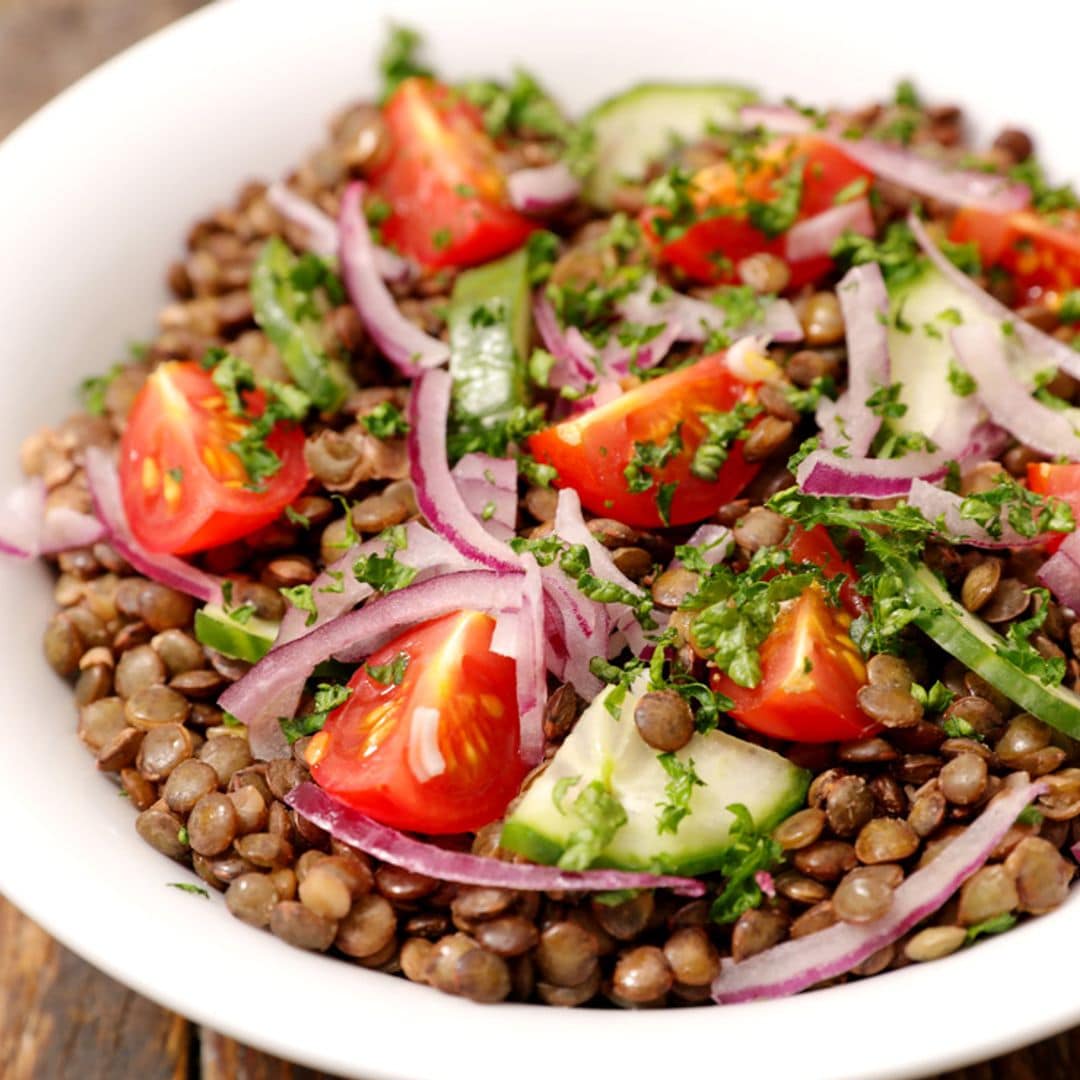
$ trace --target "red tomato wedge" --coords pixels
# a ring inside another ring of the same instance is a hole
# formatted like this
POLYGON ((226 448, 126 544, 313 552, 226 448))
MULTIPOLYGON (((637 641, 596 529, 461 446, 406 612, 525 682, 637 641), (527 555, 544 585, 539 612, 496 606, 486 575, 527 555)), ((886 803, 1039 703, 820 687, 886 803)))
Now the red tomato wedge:
POLYGON ((587 510, 636 526, 655 527, 666 523, 657 500, 673 490, 667 524, 678 525, 704 520, 737 495, 753 477, 760 466, 746 462, 740 441, 735 441, 714 482, 699 478, 690 472, 694 454, 707 431, 700 415, 707 412, 729 412, 739 401, 752 400, 753 389, 733 375, 725 363, 723 352, 705 357, 689 367, 649 380, 610 402, 541 431, 528 439, 529 450, 538 461, 554 466, 557 472, 556 485, 575 488, 587 510), (678 426, 683 447, 659 466, 648 470, 654 480, 646 491, 631 491, 624 471, 635 457, 635 443, 664 445, 678 426))
MULTIPOLYGON (((707 167, 696 174, 693 183, 698 220, 676 238, 665 242, 658 234, 654 221, 663 211, 645 210, 643 217, 646 235, 652 239, 660 260, 675 267, 694 280, 706 283, 726 283, 736 281, 735 264, 749 255, 765 252, 784 258, 785 236, 769 236, 751 223, 747 210, 749 202, 769 203, 777 201, 779 184, 796 163, 803 162, 802 189, 797 221, 833 208, 837 194, 861 180, 868 185, 873 175, 829 143, 811 136, 776 141, 760 151, 760 164, 751 171, 739 171, 726 160, 707 167)), ((831 270, 832 260, 824 256, 790 263, 792 288, 815 280, 831 270)))
POLYGON ((388 826, 432 834, 448 834, 475 830, 500 816, 519 789, 526 770, 518 755, 519 733, 514 661, 489 651, 495 622, 487 614, 464 610, 411 629, 370 657, 349 682, 352 696, 329 716, 323 729, 313 737, 306 755, 316 782, 335 797, 388 826), (408 658, 400 684, 383 684, 371 676, 370 669, 401 662, 408 658))
POLYGON ((758 686, 751 689, 739 686, 724 673, 715 670, 711 682, 713 689, 730 697, 736 704, 729 714, 751 729, 773 737, 801 742, 841 741, 862 738, 878 730, 878 725, 869 719, 858 706, 857 693, 867 681, 865 664, 847 632, 852 618, 845 612, 830 608, 821 589, 813 585, 783 610, 760 650, 762 678, 758 686))
MULTIPOLYGON (((308 479, 303 431, 296 425, 279 421, 265 442, 281 460, 279 470, 253 490, 246 468, 229 446, 250 428, 250 420, 230 414, 224 397, 209 373, 193 362, 168 362, 159 365, 148 378, 133 404, 121 441, 120 480, 125 513, 135 538, 150 551, 181 554, 205 550, 247 536, 275 519, 302 491, 308 479)), ((245 405, 254 416, 260 415, 265 405, 265 395, 257 390, 244 394, 245 405)))
POLYGON ((796 524, 787 542, 787 550, 795 563, 810 563, 820 568, 830 580, 842 574, 847 578, 839 591, 840 597, 848 613, 853 616, 860 614, 866 607, 866 601, 861 597, 856 588, 857 576, 851 564, 841 556, 827 530, 823 525, 816 525, 808 530, 796 524))
POLYGON ((1048 218, 1029 210, 1003 215, 976 208, 965 208, 955 216, 948 237, 954 242, 976 244, 984 267, 1002 267, 1012 274, 1018 289, 1016 305, 1042 300, 1052 308, 1063 293, 1080 286, 1080 211, 1062 211, 1048 218))
POLYGON ((521 246, 535 224, 509 207, 505 179, 498 165, 495 145, 485 132, 479 112, 452 89, 427 79, 411 78, 403 81, 387 102, 383 114, 390 140, 389 156, 371 173, 376 192, 389 204, 391 215, 380 225, 384 241, 429 267, 464 266, 485 262, 521 246))
MULTIPOLYGON (((1062 500, 1070 507, 1077 522, 1080 522, 1080 464, 1029 463, 1027 467, 1027 480, 1029 489, 1041 495, 1055 497, 1062 500)), ((1067 534, 1051 535, 1046 544, 1047 551, 1052 553, 1060 547, 1067 534)))

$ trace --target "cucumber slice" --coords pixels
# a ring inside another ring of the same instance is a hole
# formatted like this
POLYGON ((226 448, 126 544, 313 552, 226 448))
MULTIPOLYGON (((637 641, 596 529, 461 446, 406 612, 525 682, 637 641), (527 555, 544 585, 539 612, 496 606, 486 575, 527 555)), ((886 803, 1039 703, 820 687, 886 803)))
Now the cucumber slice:
POLYGON ((1048 685, 1026 673, 1000 654, 1005 641, 983 621, 963 608, 951 595, 928 567, 906 567, 902 572, 912 605, 923 610, 914 622, 946 652, 963 663, 1016 704, 1045 723, 1074 738, 1080 738, 1080 696, 1062 686, 1048 685))
POLYGON ((522 249, 507 257, 464 272, 455 281, 448 313, 451 353, 450 366, 455 414, 458 418, 492 423, 506 418, 515 407, 525 402, 525 371, 531 327, 527 253, 522 249))
POLYGON ((739 127, 739 109, 757 99, 754 91, 743 87, 722 84, 692 85, 651 83, 639 85, 599 104, 585 116, 583 123, 594 137, 595 164, 585 183, 584 195, 596 208, 609 209, 613 193, 624 179, 637 180, 643 177, 649 164, 664 154, 674 142, 690 140, 704 134, 709 126, 733 128, 739 127))
POLYGON ((658 803, 664 803, 667 777, 655 751, 643 741, 633 721, 634 706, 648 687, 648 675, 642 675, 627 694, 617 720, 606 708, 610 687, 593 701, 544 771, 531 785, 503 826, 501 846, 539 863, 557 863, 579 822, 570 810, 561 814, 553 798, 558 782, 580 777, 566 792, 561 805, 570 808, 579 789, 593 780, 602 778, 626 811, 628 819, 596 861, 596 865, 679 874, 700 874, 716 869, 729 843, 729 832, 733 819, 726 806, 743 802, 758 827, 768 831, 803 804, 810 776, 779 755, 719 731, 696 735, 676 756, 685 763, 690 757, 704 786, 693 788, 689 815, 682 820, 676 833, 657 833, 658 803))
MULTIPOLYGON (((939 429, 954 407, 957 399, 948 381, 950 361, 956 359, 949 332, 959 323, 997 325, 998 321, 982 311, 973 299, 950 282, 930 265, 917 279, 890 291, 888 338, 892 382, 901 384, 899 400, 908 407, 904 415, 886 421, 894 431, 931 434, 939 429)), ((1054 364, 1015 347, 1010 358, 1014 373, 1029 386, 1034 386, 1036 373, 1054 364)))
POLYGON ((195 613, 194 627, 196 640, 226 656, 254 663, 261 659, 270 649, 278 634, 280 623, 252 616, 242 623, 231 617, 221 605, 207 604, 195 613))

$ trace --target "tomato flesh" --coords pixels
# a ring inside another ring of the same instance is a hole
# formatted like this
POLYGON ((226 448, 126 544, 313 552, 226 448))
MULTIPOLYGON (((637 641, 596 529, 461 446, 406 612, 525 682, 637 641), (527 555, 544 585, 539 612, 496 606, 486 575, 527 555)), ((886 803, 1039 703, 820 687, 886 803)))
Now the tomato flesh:
POLYGON ((812 586, 783 610, 760 650, 762 678, 757 688, 742 688, 723 672, 714 670, 711 687, 736 702, 729 715, 748 727, 771 737, 802 742, 844 741, 866 737, 880 728, 860 710, 856 695, 867 680, 865 664, 847 632, 852 618, 845 612, 830 608, 820 588, 812 586))
POLYGON ((846 579, 838 591, 846 612, 855 617, 866 609, 866 602, 856 589, 857 576, 851 564, 842 557, 825 527, 819 524, 808 529, 795 524, 786 544, 791 559, 797 563, 810 563, 820 568, 830 580, 842 574, 846 579))
MULTIPOLYGON (((1027 480, 1029 489, 1041 495, 1055 497, 1065 502, 1073 512, 1074 518, 1080 523, 1080 464, 1029 463, 1027 467, 1027 480)), ((1048 552, 1052 553, 1060 547, 1067 534, 1050 534, 1045 545, 1048 552)))
POLYGON ((729 412, 738 402, 752 398, 752 388, 729 371, 722 352, 705 357, 689 367, 649 380, 606 404, 540 431, 529 438, 529 450, 537 460, 556 468, 556 485, 574 488, 589 511, 635 526, 655 527, 665 524, 657 499, 662 485, 676 484, 667 524, 682 525, 705 519, 740 492, 758 471, 759 465, 746 462, 741 442, 735 441, 714 482, 694 476, 690 470, 694 454, 706 431, 700 414, 710 411, 729 412), (630 491, 625 471, 635 454, 635 442, 663 445, 679 424, 683 449, 651 472, 654 481, 648 491, 630 491))
MULTIPOLYGON (((654 223, 660 212, 646 209, 643 218, 646 234, 652 239, 661 261, 677 268, 694 281, 717 284, 738 281, 735 266, 742 259, 757 253, 768 253, 785 258, 785 235, 771 237, 751 224, 747 212, 748 201, 773 202, 777 195, 775 185, 797 158, 805 161, 798 221, 834 207, 836 195, 860 179, 869 184, 872 174, 846 156, 833 145, 812 136, 777 141, 760 152, 761 164, 750 172, 740 173, 726 160, 699 171, 693 181, 699 218, 677 238, 666 242, 661 239, 654 223)), ((819 279, 832 268, 832 259, 822 256, 789 263, 792 288, 819 279)))
MULTIPOLYGON (((242 538, 274 520, 303 489, 307 481, 303 431, 295 425, 279 421, 265 441, 281 460, 279 470, 253 490, 241 459, 228 447, 249 429, 250 419, 230 414, 225 399, 208 372, 195 362, 166 362, 151 373, 132 406, 121 441, 119 474, 124 508, 132 533, 143 546, 154 552, 182 554, 200 551, 242 538)), ((265 407, 265 397, 260 390, 244 394, 246 408, 257 417, 265 407)))
POLYGON ((1002 267, 1011 274, 1017 287, 1016 305, 1041 301, 1052 307, 1064 293, 1080 286, 1080 211, 1063 211, 1054 215, 1052 221, 1032 211, 1022 211, 1004 215, 977 208, 964 208, 956 215, 950 228, 950 241, 961 243, 975 243, 985 267, 1002 267))
POLYGON ((498 166, 495 145, 484 131, 480 114, 454 90, 426 79, 412 78, 403 81, 387 102, 383 112, 390 143, 388 156, 372 172, 375 190, 390 205, 390 217, 380 225, 384 241, 429 267, 464 266, 485 262, 521 246, 535 224, 509 207, 505 179, 498 166))
POLYGON ((514 661, 490 652, 494 622, 487 614, 464 610, 411 629, 372 656, 350 679, 351 697, 328 717, 324 729, 313 737, 306 754, 316 783, 340 800, 391 827, 433 834, 450 834, 475 830, 500 816, 519 789, 526 770, 519 756, 519 730, 514 661), (399 685, 379 683, 368 669, 393 663, 402 653, 409 659, 399 685))

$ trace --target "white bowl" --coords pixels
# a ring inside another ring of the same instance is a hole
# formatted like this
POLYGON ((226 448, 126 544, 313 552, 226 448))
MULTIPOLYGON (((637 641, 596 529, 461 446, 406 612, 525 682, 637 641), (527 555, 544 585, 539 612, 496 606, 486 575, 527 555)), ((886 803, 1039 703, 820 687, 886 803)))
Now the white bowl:
MULTIPOLYGON (((882 11, 864 3, 622 3, 383 0, 233 0, 202 11, 127 53, 61 96, 0 147, 0 344, 4 382, 0 405, 0 486, 14 482, 19 439, 70 411, 78 378, 107 368, 130 340, 147 334, 161 299, 163 270, 179 250, 185 226, 208 208, 228 200, 246 177, 278 175, 320 139, 322 123, 335 106, 374 92, 374 57, 384 36, 385 13, 425 29, 438 68, 451 76, 507 72, 516 61, 535 69, 572 108, 643 77, 734 78, 803 100, 860 102, 887 93, 898 76, 909 75, 935 99, 961 101, 989 127, 1013 121, 1036 129, 1058 171, 1080 175, 1073 107, 1051 80, 1071 69, 1079 12, 1063 3, 1033 19, 1000 14, 996 7, 911 2, 882 11)), ((1080 952, 1080 902, 945 961, 787 1000, 725 1008, 630 1013, 519 1006, 481 1007, 347 964, 297 951, 232 919, 217 895, 209 902, 164 886, 187 876, 135 837, 132 810, 76 741, 70 691, 44 665, 39 639, 51 602, 43 568, 0 565, 0 760, 4 767, 0 824, 0 890, 67 945, 110 974, 181 1014, 287 1058, 365 1080, 538 1080, 554 1073, 655 1079, 674 1067, 827 1080, 921 1075, 1005 1051, 1080 1021, 1080 995, 1073 975, 1080 952)))

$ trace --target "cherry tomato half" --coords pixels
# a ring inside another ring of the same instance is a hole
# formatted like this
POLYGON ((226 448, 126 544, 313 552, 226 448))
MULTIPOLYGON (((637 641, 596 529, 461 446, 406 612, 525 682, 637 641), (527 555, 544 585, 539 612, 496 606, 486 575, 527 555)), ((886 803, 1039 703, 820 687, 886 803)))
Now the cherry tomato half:
MULTIPOLYGON (((700 170, 692 180, 698 219, 678 237, 666 242, 659 237, 655 221, 662 211, 647 209, 643 218, 646 234, 655 242, 660 260, 677 268, 694 280, 706 283, 722 283, 738 281, 735 266, 741 259, 756 253, 770 253, 784 259, 785 235, 769 236, 751 223, 747 210, 749 202, 770 203, 777 201, 781 179, 797 162, 803 162, 802 189, 797 221, 833 208, 837 194, 861 180, 868 185, 872 175, 830 143, 809 135, 793 139, 778 140, 759 152, 760 163, 750 171, 738 170, 726 160, 700 170)), ((820 278, 832 268, 832 259, 824 256, 789 263, 792 288, 820 278)))
MULTIPOLYGON (((250 419, 230 414, 225 398, 208 373, 195 362, 166 362, 155 368, 135 399, 121 440, 120 481, 125 512, 133 534, 147 550, 180 554, 200 551, 244 537, 274 520, 300 493, 308 480, 303 431, 295 425, 279 421, 265 442, 282 462, 276 472, 254 488, 242 461, 229 447, 250 428, 250 419)), ((262 391, 245 393, 245 404, 252 415, 260 415, 266 404, 262 391)))
POLYGON ((464 610, 411 629, 373 655, 350 679, 351 697, 329 716, 322 731, 313 737, 306 755, 316 782, 335 797, 387 825, 436 835, 473 831, 499 817, 519 789, 526 770, 519 756, 519 732, 514 661, 489 651, 495 622, 486 614, 464 610), (400 661, 408 658, 400 684, 376 681, 370 669, 400 661))
POLYGON ((678 526, 705 519, 736 496, 754 476, 760 466, 746 462, 740 442, 736 440, 713 482, 691 474, 692 459, 706 432, 701 413, 730 411, 738 402, 752 398, 752 389, 729 371, 722 352, 705 357, 691 366, 647 381, 606 404, 531 435, 528 448, 538 461, 554 466, 558 474, 556 485, 575 488, 584 506, 595 513, 636 526, 655 527, 665 523, 661 508, 665 491, 672 494, 667 523, 678 526), (645 491, 631 491, 625 471, 635 456, 635 443, 664 446, 678 426, 682 448, 667 458, 663 464, 648 470, 653 481, 645 491))
POLYGON ((757 688, 740 687, 728 675, 716 670, 712 678, 713 689, 730 697, 736 704, 729 714, 751 729, 773 737, 801 742, 822 742, 859 739, 879 729, 858 707, 857 693, 867 680, 865 664, 848 633, 850 616, 829 606, 821 589, 813 585, 783 610, 760 650, 762 678, 757 688))
MULTIPOLYGON (((1073 512, 1074 518, 1080 523, 1080 465, 1072 464, 1029 463, 1027 467, 1027 480, 1029 489, 1041 495, 1055 497, 1065 502, 1073 512)), ((1046 550, 1052 553, 1060 547, 1067 534, 1050 535, 1046 543, 1046 550)))
POLYGON ((1063 211, 1048 218, 1029 210, 1003 215, 976 208, 964 208, 956 215, 950 228, 950 240, 961 243, 975 243, 984 267, 1002 267, 1011 273, 1017 287, 1016 305, 1041 301, 1052 308, 1064 293, 1080 286, 1080 211, 1063 211))
POLYGON ((498 165, 495 145, 485 132, 479 112, 452 89, 427 79, 412 78, 404 80, 386 103, 383 114, 391 142, 388 155, 371 173, 376 192, 389 204, 391 214, 381 225, 383 240, 428 266, 464 266, 485 262, 521 246, 535 224, 509 207, 505 179, 498 165))
POLYGON ((797 563, 810 563, 820 568, 830 580, 842 574, 847 578, 839 590, 840 597, 849 615, 856 616, 866 608, 866 602, 856 589, 857 576, 851 564, 841 556, 827 530, 823 525, 816 525, 809 529, 796 525, 787 541, 787 548, 792 560, 797 563))

